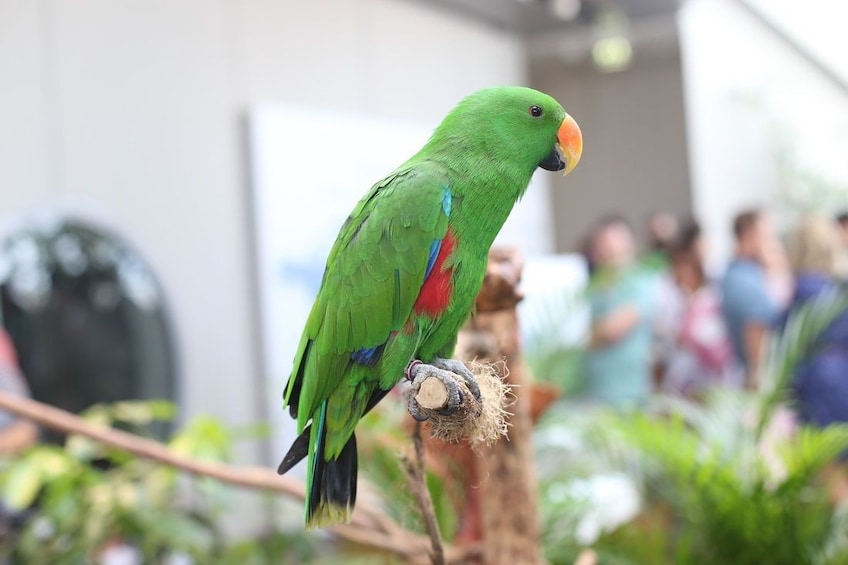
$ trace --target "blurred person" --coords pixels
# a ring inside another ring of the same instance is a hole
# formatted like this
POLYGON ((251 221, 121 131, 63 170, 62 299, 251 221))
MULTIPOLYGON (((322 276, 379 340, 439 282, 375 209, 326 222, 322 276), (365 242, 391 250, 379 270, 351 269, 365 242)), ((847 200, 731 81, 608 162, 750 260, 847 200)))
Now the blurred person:
MULTIPOLYGON (((39 437, 38 427, 30 421, 22 419, 11 413, 0 410, 0 457, 14 457, 35 443, 39 437)), ((8 333, 0 327, 0 388, 3 392, 19 396, 29 397, 29 388, 19 368, 16 351, 8 333)), ((12 510, 0 499, 0 537, 6 535, 11 531, 19 528, 30 514, 30 510, 12 510)))
MULTIPOLYGON (((830 326, 818 337, 814 351, 797 364, 794 374, 793 389, 796 401, 795 406, 800 422, 821 428, 836 423, 848 423, 848 310, 840 313, 830 326)), ((848 290, 844 283, 838 279, 837 269, 843 244, 838 228, 829 219, 819 216, 808 216, 800 221, 788 243, 789 260, 795 276, 795 288, 787 318, 804 304, 818 296, 841 289, 848 290)), ((833 463, 825 472, 832 500, 837 503, 848 501, 848 468, 843 455, 843 463, 833 463)))
POLYGON ((779 309, 770 287, 765 267, 773 250, 773 246, 777 245, 770 218, 759 210, 749 210, 740 213, 734 218, 733 229, 736 242, 735 256, 729 265, 721 282, 722 310, 730 335, 736 359, 745 372, 745 386, 750 389, 756 389, 760 358, 779 314, 779 309))
POLYGON ((660 212, 654 214, 649 218, 647 226, 647 250, 641 261, 642 265, 651 270, 659 272, 667 272, 670 265, 670 254, 679 233, 679 226, 677 218, 669 212, 660 212))
POLYGON ((777 237, 766 238, 763 259, 763 267, 765 271, 768 290, 779 312, 784 312, 792 299, 794 285, 793 278, 785 247, 777 237))
POLYGON ((652 385, 651 372, 653 312, 655 308, 656 278, 649 275, 636 264, 634 237, 629 226, 621 217, 610 217, 600 222, 592 232, 589 252, 596 271, 590 282, 588 292, 591 314, 591 329, 585 367, 586 371, 585 392, 589 399, 618 408, 632 408, 644 403, 651 392, 652 385))
MULTIPOLYGON (((22 419, 11 413, 0 410, 0 456, 6 456, 15 455, 36 442, 38 438, 38 427, 30 421, 22 419)), ((16 352, 13 344, 7 332, 0 327, 0 390, 17 396, 30 397, 29 388, 19 368, 16 352)))
POLYGON ((671 251, 671 283, 664 287, 661 300, 664 306, 657 315, 664 321, 661 325, 665 342, 662 348, 663 368, 661 386, 664 391, 697 399, 709 386, 733 383, 733 351, 722 314, 720 296, 717 289, 707 279, 704 266, 705 251, 701 228, 697 222, 690 221, 682 228, 678 239, 671 251))
MULTIPOLYGON (((824 426, 837 421, 848 422, 848 312, 843 312, 818 340, 820 345, 813 356, 800 363, 796 369, 795 384, 799 402, 798 408, 802 421, 824 426)), ((792 235, 788 248, 790 261, 795 277, 795 289, 787 318, 805 303, 819 295, 841 288, 848 290, 837 276, 837 268, 841 247, 840 234, 830 221, 820 216, 808 216, 799 223, 792 235)))

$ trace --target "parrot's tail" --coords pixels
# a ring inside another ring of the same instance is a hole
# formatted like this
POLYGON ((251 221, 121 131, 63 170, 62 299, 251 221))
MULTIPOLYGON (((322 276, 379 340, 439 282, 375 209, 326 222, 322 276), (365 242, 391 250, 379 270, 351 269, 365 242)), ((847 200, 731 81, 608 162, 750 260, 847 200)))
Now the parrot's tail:
POLYGON ((358 462, 355 435, 351 435, 338 457, 330 460, 325 460, 324 453, 326 438, 326 400, 321 407, 318 418, 310 433, 315 433, 314 441, 309 442, 315 446, 309 453, 309 473, 307 483, 306 527, 310 529, 349 522, 356 498, 358 462))

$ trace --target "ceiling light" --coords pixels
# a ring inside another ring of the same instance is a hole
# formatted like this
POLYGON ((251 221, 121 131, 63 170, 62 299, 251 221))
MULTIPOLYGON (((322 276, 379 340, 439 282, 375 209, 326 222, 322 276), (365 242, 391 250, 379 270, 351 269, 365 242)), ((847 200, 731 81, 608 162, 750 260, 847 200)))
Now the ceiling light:
POLYGON ((604 72, 612 72, 624 70, 629 66, 632 60, 633 52, 631 43, 625 36, 612 36, 598 39, 595 43, 592 49, 592 57, 594 62, 598 69, 604 72))
POLYGON ((551 9, 554 15, 559 19, 566 21, 574 21, 579 15, 581 8, 581 0, 552 0, 551 5, 551 9))
POLYGON ((633 48, 629 38, 629 19, 626 13, 620 9, 608 8, 600 12, 593 23, 593 33, 595 40, 592 50, 592 57, 595 64, 601 72, 612 72, 624 70, 630 65, 633 57, 633 48))

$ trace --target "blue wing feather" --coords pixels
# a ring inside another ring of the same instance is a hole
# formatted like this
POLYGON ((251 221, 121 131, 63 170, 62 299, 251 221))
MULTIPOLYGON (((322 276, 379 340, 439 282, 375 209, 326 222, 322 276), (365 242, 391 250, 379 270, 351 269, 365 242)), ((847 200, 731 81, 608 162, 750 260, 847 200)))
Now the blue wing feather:
POLYGON ((426 281, 430 274, 434 265, 442 245, 442 239, 438 239, 433 241, 430 247, 427 265, 424 278, 424 281, 426 281))
POLYGON ((361 350, 356 351, 351 355, 351 359, 355 362, 361 365, 372 366, 376 364, 379 360, 386 345, 386 342, 376 347, 360 349, 361 350))

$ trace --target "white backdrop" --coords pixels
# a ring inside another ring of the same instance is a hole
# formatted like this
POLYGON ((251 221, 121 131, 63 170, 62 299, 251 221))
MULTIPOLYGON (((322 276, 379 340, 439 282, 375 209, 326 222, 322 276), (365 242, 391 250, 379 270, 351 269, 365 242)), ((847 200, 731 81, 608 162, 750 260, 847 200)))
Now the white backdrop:
POLYGON ((251 113, 250 143, 252 162, 253 197, 259 277, 263 366, 266 378, 269 420, 273 428, 271 440, 272 452, 282 458, 295 436, 294 421, 281 409, 284 386, 291 370, 296 347, 321 279, 327 255, 343 221, 366 190, 416 152, 428 139, 431 127, 312 109, 263 104, 251 113))

